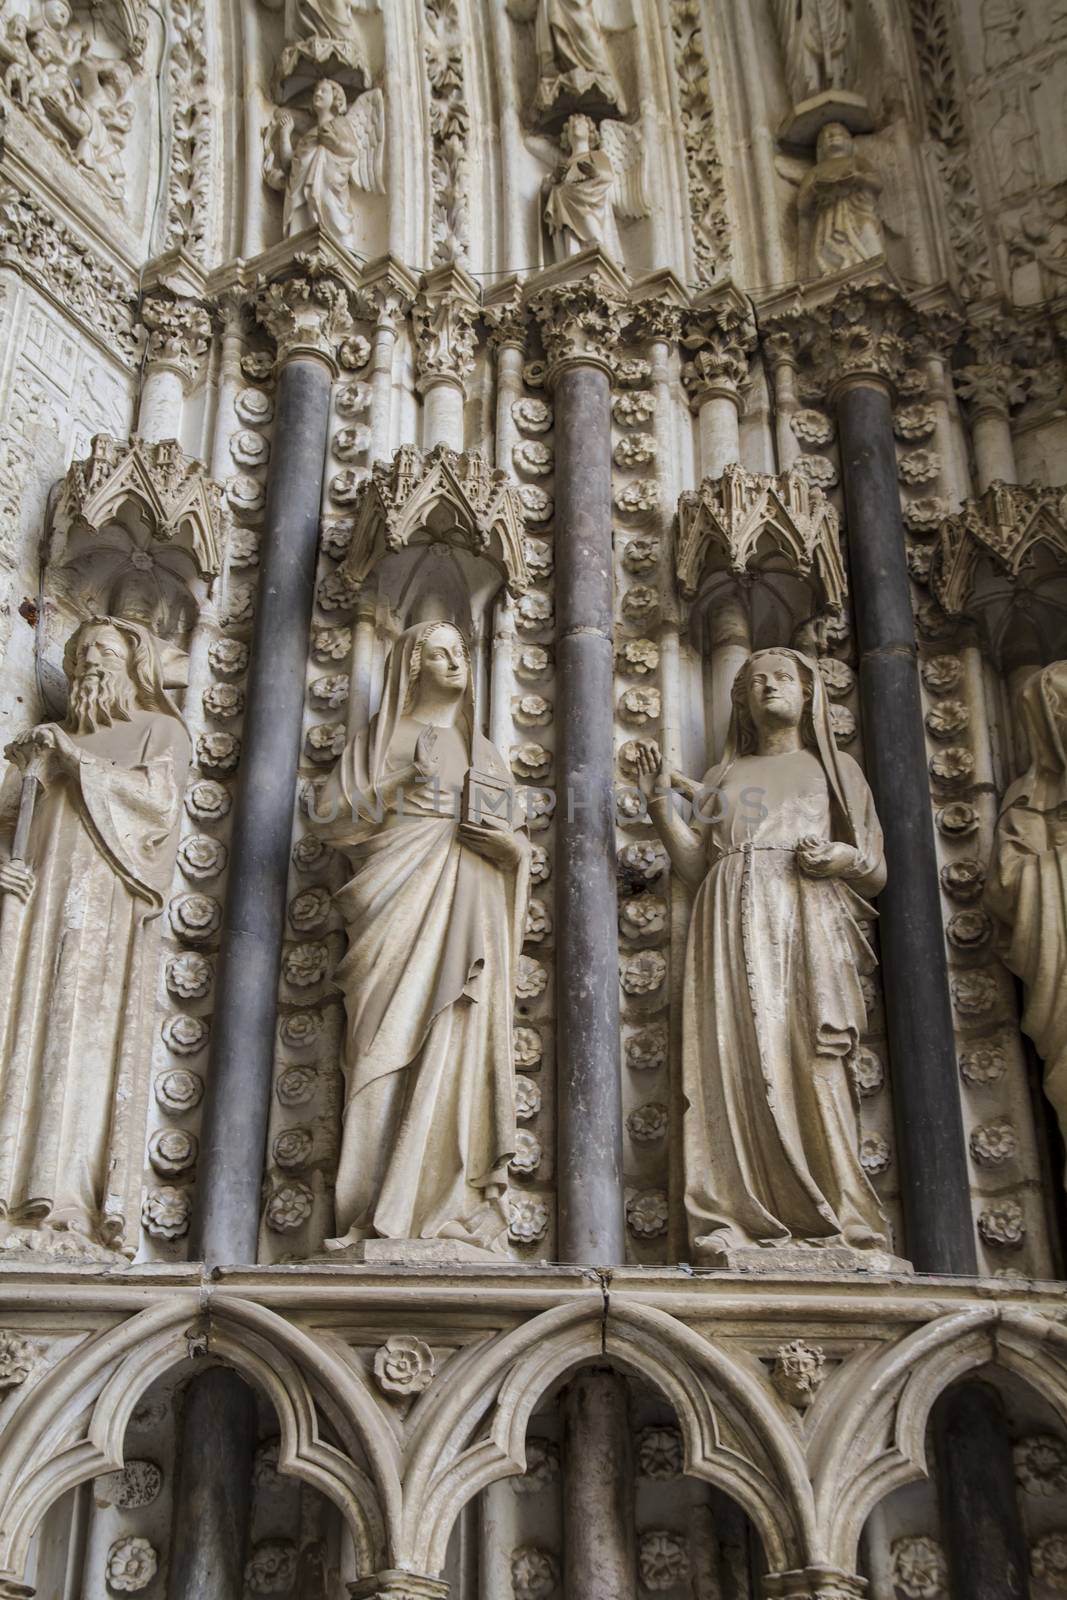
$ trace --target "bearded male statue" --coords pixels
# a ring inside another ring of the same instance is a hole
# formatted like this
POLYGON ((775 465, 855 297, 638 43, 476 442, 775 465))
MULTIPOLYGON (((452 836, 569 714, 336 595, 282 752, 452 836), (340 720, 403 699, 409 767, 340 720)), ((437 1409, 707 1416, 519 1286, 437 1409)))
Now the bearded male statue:
POLYGON ((158 923, 176 857, 181 797, 192 750, 184 724, 164 690, 158 649, 147 629, 119 617, 83 621, 65 646, 64 666, 70 682, 69 710, 64 723, 44 723, 18 736, 5 752, 13 764, 2 796, 10 816, 22 791, 19 849, 0 862, 0 1242, 55 1253, 135 1253, 149 1057, 157 969, 158 923))

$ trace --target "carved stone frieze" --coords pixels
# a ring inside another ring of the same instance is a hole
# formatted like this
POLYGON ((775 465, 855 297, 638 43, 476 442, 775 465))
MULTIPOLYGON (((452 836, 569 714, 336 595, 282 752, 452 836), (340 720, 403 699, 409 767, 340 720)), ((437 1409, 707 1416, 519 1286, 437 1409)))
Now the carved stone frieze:
POLYGON ((207 22, 206 0, 171 0, 170 21, 174 36, 168 59, 170 99, 173 109, 171 147, 167 183, 167 246, 185 249, 200 265, 204 263, 208 240, 212 194, 211 177, 213 126, 208 89, 207 22))
POLYGON ((950 616, 960 616, 968 609, 979 564, 986 557, 1010 584, 1014 584, 1034 566, 1037 552, 1046 553, 1056 567, 1067 570, 1067 507, 1063 489, 1008 484, 997 481, 979 499, 966 501, 958 513, 943 522, 934 551, 929 583, 936 600, 950 616))
POLYGON ((421 393, 437 382, 453 382, 462 387, 473 372, 477 335, 477 324, 480 313, 478 285, 458 265, 440 267, 425 277, 411 313, 415 337, 417 384, 421 393))
POLYGON ((425 32, 424 54, 430 89, 430 123, 432 142, 432 215, 433 263, 466 262, 469 244, 469 159, 470 113, 466 98, 463 47, 463 24, 458 0, 424 0, 425 32))
POLYGON ((359 587, 384 553, 401 550, 414 542, 445 538, 491 560, 505 573, 509 589, 516 594, 526 593, 531 583, 524 547, 525 520, 519 489, 502 470, 489 468, 482 456, 475 452, 460 454, 442 445, 426 454, 409 445, 398 450, 390 463, 376 462, 369 476, 361 483, 353 507, 353 531, 343 570, 352 584, 359 587))
POLYGON ((295 255, 295 274, 260 285, 255 300, 255 317, 276 343, 279 365, 298 355, 314 355, 336 365, 339 346, 353 331, 349 291, 332 269, 326 254, 316 251, 295 255))
POLYGON ((730 260, 732 250, 725 174, 719 147, 715 108, 711 92, 712 68, 708 57, 701 11, 688 0, 671 0, 670 17, 685 157, 694 264, 698 283, 710 286, 722 262, 730 260))
POLYGON ((691 598, 697 594, 705 571, 718 564, 739 579, 763 570, 786 570, 817 585, 821 604, 835 608, 842 606, 847 592, 838 513, 824 493, 796 468, 779 475, 754 474, 737 464, 728 466, 720 479, 705 479, 698 490, 681 495, 678 510, 677 574, 682 593, 691 598))

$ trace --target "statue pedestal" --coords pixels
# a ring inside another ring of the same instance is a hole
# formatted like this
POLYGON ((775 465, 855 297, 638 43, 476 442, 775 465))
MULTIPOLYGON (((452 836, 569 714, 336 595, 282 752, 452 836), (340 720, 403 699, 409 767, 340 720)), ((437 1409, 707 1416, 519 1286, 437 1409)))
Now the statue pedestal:
POLYGON ((823 126, 832 122, 841 123, 854 134, 871 133, 875 127, 874 119, 864 96, 844 89, 832 89, 798 103, 787 115, 779 129, 778 139, 783 145, 804 148, 813 147, 823 126))
POLYGON ((778 1247, 762 1248, 758 1246, 724 1247, 718 1250, 708 1246, 697 1252, 696 1266, 752 1274, 782 1274, 812 1276, 835 1276, 844 1274, 883 1275, 912 1275, 913 1269, 909 1262, 884 1250, 860 1250, 843 1245, 813 1246, 797 1244, 778 1247))
POLYGON ((476 1263, 483 1265, 508 1266, 511 1261, 511 1256, 478 1247, 462 1241, 445 1239, 403 1239, 399 1240, 377 1238, 334 1246, 327 1241, 324 1259, 335 1263, 348 1262, 369 1264, 422 1266, 426 1265, 476 1263))

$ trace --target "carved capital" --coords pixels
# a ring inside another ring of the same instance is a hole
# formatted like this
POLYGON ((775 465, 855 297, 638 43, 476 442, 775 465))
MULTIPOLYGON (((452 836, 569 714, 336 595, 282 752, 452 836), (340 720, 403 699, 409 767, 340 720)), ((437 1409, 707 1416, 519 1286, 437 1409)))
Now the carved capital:
POLYGON ((366 268, 362 276, 359 289, 354 298, 354 308, 357 315, 377 328, 387 329, 395 335, 410 311, 419 290, 419 280, 401 263, 388 255, 377 260, 366 268))
POLYGON ((453 263, 426 275, 411 314, 416 343, 417 388, 423 393, 437 382, 452 382, 463 388, 474 369, 478 319, 480 314, 479 293, 475 280, 453 263))
POLYGON ((260 285, 255 300, 255 317, 276 343, 278 364, 282 365, 297 356, 316 356, 335 369, 337 346, 352 332, 353 324, 349 304, 349 291, 332 271, 327 258, 318 251, 296 255, 296 275, 260 285))
POLYGON ((1055 337, 1046 324, 1030 324, 1014 317, 997 314, 970 322, 963 336, 960 358, 954 372, 957 392, 974 418, 992 414, 1005 418, 1032 399, 1050 398, 1062 388, 1063 372, 1055 337))
POLYGON ((202 360, 208 349, 212 330, 210 314, 203 304, 194 300, 177 298, 165 292, 154 291, 145 295, 140 305, 139 319, 147 335, 147 366, 165 366, 177 371, 188 388, 195 381, 202 360))
POLYGON ((525 350, 529 321, 529 315, 518 280, 513 278, 498 286, 486 300, 482 314, 489 331, 488 340, 491 349, 497 354, 503 346, 510 345, 525 350))
POLYGON ((349 1583, 348 1590, 351 1600, 448 1600, 449 1586, 444 1580, 417 1573, 389 1570, 349 1583))
POLYGON ((577 363, 602 366, 610 372, 615 352, 625 330, 633 319, 633 308, 626 302, 615 278, 595 270, 585 275, 546 285, 535 292, 528 301, 530 311, 539 323, 548 365, 548 380, 550 384, 563 366, 577 363))
POLYGON ((727 396, 740 407, 742 387, 747 381, 751 356, 757 345, 756 326, 749 303, 732 284, 726 284, 698 302, 684 320, 681 343, 688 356, 683 366, 682 380, 694 410, 710 396, 727 396))
POLYGON ((863 1600, 868 1592, 867 1582, 863 1578, 832 1568, 820 1566, 767 1575, 764 1581, 767 1600, 863 1600))
POLYGON ((920 310, 887 275, 847 278, 827 294, 824 283, 809 294, 796 294, 765 307, 760 333, 772 364, 790 363, 802 370, 806 394, 830 396, 847 384, 860 383, 883 386, 895 392, 923 353, 923 319, 920 310))

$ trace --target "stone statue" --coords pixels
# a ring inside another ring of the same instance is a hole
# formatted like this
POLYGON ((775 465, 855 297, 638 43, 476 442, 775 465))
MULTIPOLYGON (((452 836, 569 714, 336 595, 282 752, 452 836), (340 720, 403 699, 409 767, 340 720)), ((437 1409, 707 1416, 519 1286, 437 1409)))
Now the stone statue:
POLYGON ((852 37, 852 0, 774 0, 776 21, 783 54, 786 82, 793 101, 796 105, 829 90, 853 88, 852 37))
POLYGON ((885 246, 878 206, 884 185, 873 166, 856 151, 854 136, 844 124, 830 121, 820 130, 816 147, 816 162, 800 183, 797 210, 810 227, 804 275, 812 279, 853 267, 884 254, 885 246))
POLYGON ((509 14, 518 21, 534 20, 538 83, 534 104, 535 113, 550 113, 560 103, 573 109, 580 105, 614 110, 625 116, 626 106, 607 48, 606 34, 609 29, 621 31, 634 25, 630 9, 617 3, 611 9, 605 0, 560 0, 508 0, 509 14))
POLYGON ((1027 771, 1007 791, 1000 810, 986 892, 986 904, 1002 925, 1002 954, 1006 965, 1025 983, 1025 1006, 1021 1023, 1044 1062, 1044 1091, 1054 1107, 1062 1132, 1067 1133, 1067 799, 1067 662, 1057 662, 1032 675, 1021 693, 1021 712, 1032 756, 1027 771))
POLYGON ((644 155, 640 132, 634 126, 607 120, 598 128, 589 117, 579 113, 568 118, 561 135, 562 155, 548 186, 545 215, 557 260, 576 254, 594 242, 620 263, 625 259, 616 219, 635 219, 649 215, 650 208, 644 180, 644 155))
POLYGON ((1024 87, 1017 83, 1002 93, 999 114, 990 131, 990 142, 1000 185, 1005 193, 1017 193, 1037 188, 1041 182, 1039 146, 1029 101, 1024 98, 1024 87))
POLYGON ((383 157, 384 137, 384 103, 380 89, 361 94, 350 109, 342 86, 324 78, 313 89, 311 117, 280 108, 266 130, 263 175, 268 185, 285 193, 283 221, 287 237, 315 224, 325 227, 343 244, 353 245, 354 191, 384 193, 383 157))
POLYGON ((82 622, 67 643, 64 663, 70 682, 69 712, 63 724, 44 723, 20 735, 5 751, 14 767, 3 793, 12 812, 22 774, 22 818, 37 795, 27 839, 0 866, 0 1211, 3 1232, 44 1249, 73 1244, 134 1252, 142 1166, 143 1117, 157 977, 158 918, 170 883, 178 837, 181 797, 191 753, 186 727, 165 693, 155 646, 146 630, 123 619, 108 617, 82 622))
POLYGON ((511 998, 525 915, 529 845, 506 815, 513 793, 504 756, 476 730, 469 646, 452 624, 433 622, 411 627, 397 639, 388 661, 381 707, 366 730, 355 737, 318 795, 314 820, 351 859, 355 874, 335 898, 347 925, 349 951, 334 976, 345 996, 347 1093, 336 1187, 336 1249, 371 1239, 448 1241, 472 1254, 506 1250, 508 1161, 515 1148, 511 998))
POLYGON ((687 1107, 683 1125, 687 1216, 694 1261, 716 1264, 738 1248, 794 1245, 838 1245, 857 1250, 885 1248, 887 1220, 859 1161, 858 1098, 849 1063, 866 1022, 861 977, 876 964, 861 924, 872 912, 862 896, 879 893, 885 881, 881 831, 868 787, 855 761, 835 747, 821 676, 813 661, 789 649, 770 649, 753 654, 735 678, 730 730, 723 761, 708 772, 700 789, 674 779, 697 797, 692 828, 676 814, 670 796, 671 782, 653 745, 643 748, 641 780, 653 818, 675 868, 696 893, 686 955, 683 997, 683 1091, 687 1107))

